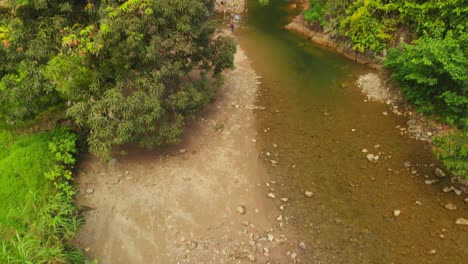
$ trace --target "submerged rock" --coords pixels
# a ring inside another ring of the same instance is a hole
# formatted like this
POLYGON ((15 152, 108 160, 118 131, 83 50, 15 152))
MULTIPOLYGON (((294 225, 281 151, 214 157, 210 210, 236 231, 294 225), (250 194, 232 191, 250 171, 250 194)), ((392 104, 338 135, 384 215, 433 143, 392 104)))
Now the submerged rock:
POLYGON ((452 203, 447 203, 444 207, 448 210, 455 210, 457 209, 456 205, 455 205, 452 203))

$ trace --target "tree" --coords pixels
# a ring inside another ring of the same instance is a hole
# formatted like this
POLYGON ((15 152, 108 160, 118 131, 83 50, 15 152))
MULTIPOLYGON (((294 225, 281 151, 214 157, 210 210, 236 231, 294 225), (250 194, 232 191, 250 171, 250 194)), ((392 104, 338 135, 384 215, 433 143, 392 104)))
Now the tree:
MULTIPOLYGON (((211 100, 214 93, 209 76, 220 78, 220 74, 224 69, 233 67, 233 55, 235 51, 235 45, 232 39, 220 36, 215 37, 215 24, 210 19, 213 9, 213 0, 130 0, 126 1, 111 0, 107 1, 89 2, 83 6, 85 16, 76 17, 67 13, 69 23, 60 27, 60 41, 46 44, 54 47, 54 53, 47 57, 45 64, 40 70, 44 79, 42 92, 49 90, 61 100, 68 102, 67 114, 81 127, 89 132, 88 141, 91 151, 99 155, 108 157, 112 146, 133 142, 149 147, 178 142, 186 120, 211 100)), ((46 32, 46 28, 37 26, 38 32, 46 32)))

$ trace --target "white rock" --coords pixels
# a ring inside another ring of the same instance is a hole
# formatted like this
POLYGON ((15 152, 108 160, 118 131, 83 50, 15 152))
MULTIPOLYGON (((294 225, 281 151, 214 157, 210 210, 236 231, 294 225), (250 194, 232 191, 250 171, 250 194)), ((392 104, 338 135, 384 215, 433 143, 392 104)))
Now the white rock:
POLYGON ((397 217, 401 215, 401 210, 400 210, 397 209, 393 211, 393 215, 396 217, 397 217))
POLYGON ((250 253, 247 257, 251 262, 255 262, 256 261, 255 257, 251 254, 250 253))
POLYGON ((91 188, 87 188, 86 191, 87 194, 92 194, 94 191, 95 190, 91 188))
POLYGON ((362 148, 362 153, 368 153, 368 150, 364 148, 363 150, 362 148))
POLYGON ((455 223, 459 225, 468 225, 468 219, 462 218, 458 218, 455 223))
POLYGON ((296 259, 297 255, 296 253, 291 253, 291 259, 296 259))
POLYGON ((179 152, 181 153, 185 153, 186 151, 186 149, 180 149, 179 152))
POLYGON ((437 177, 446 177, 446 174, 441 170, 442 169, 436 168, 434 172, 437 177))
POLYGON ((274 237, 272 234, 267 234, 267 238, 269 241, 273 241, 274 237))
POLYGON ((288 198, 281 198, 281 201, 286 202, 288 201, 288 198))
POLYGON ((280 214, 277 218, 277 221, 282 221, 283 220, 283 216, 281 215, 280 214))
POLYGON ((276 196, 272 193, 268 193, 267 197, 268 196, 270 198, 274 199, 275 197, 276 196))
POLYGON ((314 193, 310 191, 305 191, 305 195, 308 197, 310 197, 314 196, 314 193))
POLYGON ((246 213, 246 207, 243 205, 237 207, 237 211, 239 214, 243 214, 242 215, 246 213))
POLYGON ((427 253, 425 254, 430 255, 435 255, 437 251, 434 249, 432 249, 425 252, 427 253))
POLYGON ((383 114, 381 115, 387 116, 389 114, 385 111, 381 113, 383 114))
POLYGON ((301 241, 301 243, 300 241, 298 245, 299 247, 300 248, 304 250, 306 249, 306 244, 305 243, 301 241))
POLYGON ((374 161, 375 155, 373 154, 367 154, 366 157, 369 161, 374 161))

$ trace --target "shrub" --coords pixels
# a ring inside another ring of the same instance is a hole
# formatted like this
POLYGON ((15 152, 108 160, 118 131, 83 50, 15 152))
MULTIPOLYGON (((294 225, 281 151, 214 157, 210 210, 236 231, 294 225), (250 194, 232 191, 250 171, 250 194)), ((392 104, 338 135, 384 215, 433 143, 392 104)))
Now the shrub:
POLYGON ((468 74, 467 41, 466 37, 460 37, 454 36, 452 32, 448 32, 444 37, 430 37, 426 35, 422 37, 415 43, 411 45, 404 44, 401 51, 394 49, 390 50, 387 58, 385 62, 385 66, 392 71, 392 78, 399 83, 408 100, 416 106, 420 112, 432 115, 437 116, 442 120, 450 124, 468 128, 468 99, 467 95, 468 89, 468 74))
POLYGON ((433 138, 434 147, 433 150, 438 159, 442 161, 445 167, 450 170, 453 174, 467 178, 468 178, 468 131, 453 130, 449 130, 433 138))

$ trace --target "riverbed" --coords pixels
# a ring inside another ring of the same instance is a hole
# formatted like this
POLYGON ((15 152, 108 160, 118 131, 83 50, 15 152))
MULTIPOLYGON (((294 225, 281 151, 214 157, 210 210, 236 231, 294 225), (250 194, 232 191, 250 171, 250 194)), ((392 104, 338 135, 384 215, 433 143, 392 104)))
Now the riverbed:
POLYGON ((454 224, 459 217, 468 218, 467 207, 463 197, 451 192, 442 192, 442 188, 450 186, 449 177, 439 178, 434 175, 435 168, 444 168, 435 158, 428 143, 414 140, 400 132, 407 127, 408 118, 393 114, 384 103, 366 101, 366 97, 354 83, 360 75, 375 71, 365 66, 359 65, 335 53, 314 45, 307 39, 283 28, 300 11, 290 6, 290 1, 270 0, 270 6, 260 7, 256 1, 249 1, 241 26, 235 33, 250 59, 257 74, 262 76, 257 104, 266 108, 255 112, 257 119, 257 148, 270 176, 282 186, 275 191, 281 196, 289 196, 289 201, 285 208, 285 215, 290 215, 298 237, 309 246, 302 256, 302 263, 465 263, 468 256, 468 227, 454 224), (304 191, 313 191, 313 199, 304 195, 304 191), (369 154, 379 157, 371 162, 367 158, 369 154), (455 210, 445 209, 447 204, 455 205, 455 210), (432 179, 434 184, 424 184, 432 179))

